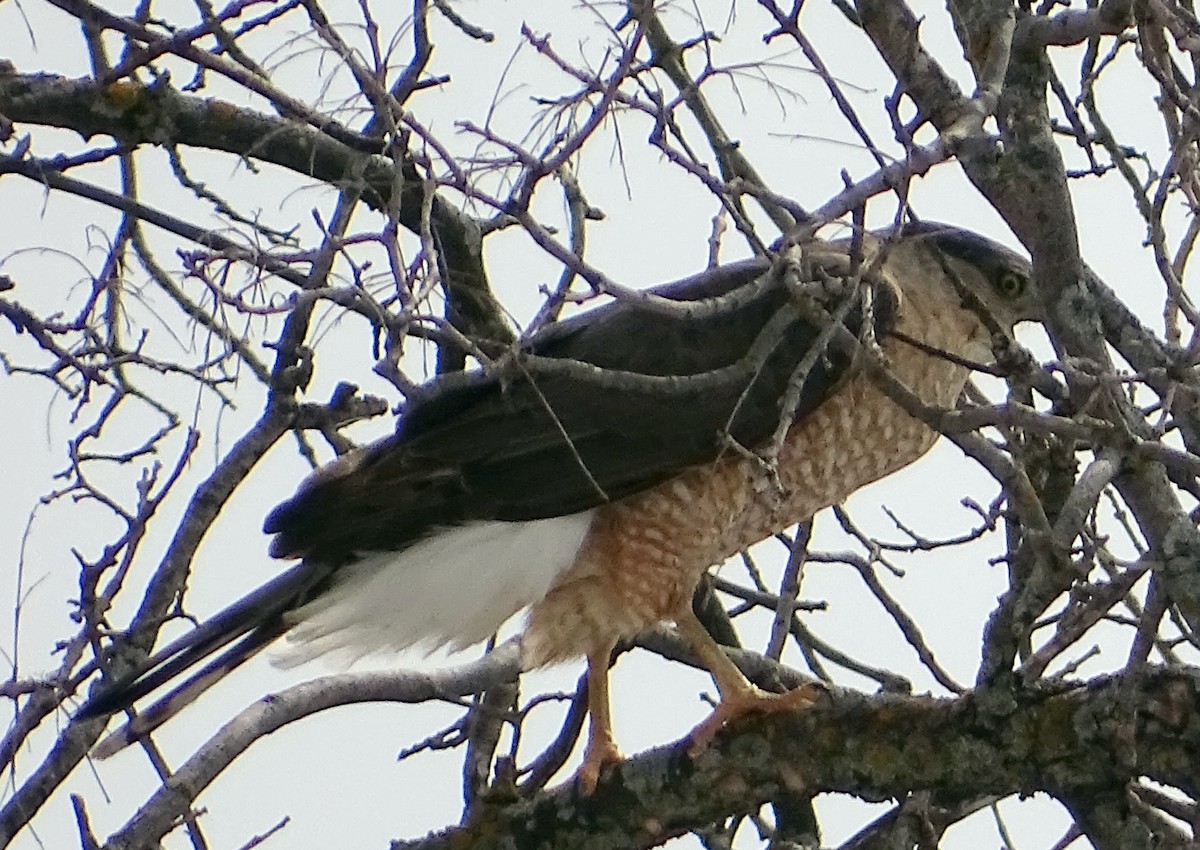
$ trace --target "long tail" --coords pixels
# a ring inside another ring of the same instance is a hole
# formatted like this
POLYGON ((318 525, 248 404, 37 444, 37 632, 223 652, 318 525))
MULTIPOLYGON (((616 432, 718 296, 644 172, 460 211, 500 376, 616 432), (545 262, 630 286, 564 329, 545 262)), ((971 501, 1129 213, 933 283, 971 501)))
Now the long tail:
POLYGON ((151 656, 141 672, 94 695, 76 714, 79 719, 106 716, 130 707, 139 699, 200 664, 232 643, 230 647, 102 741, 93 750, 93 756, 104 759, 142 738, 172 717, 226 675, 247 661, 291 626, 284 619, 285 612, 296 606, 314 585, 326 576, 327 571, 314 569, 311 564, 301 563, 221 611, 190 632, 173 641, 151 656))

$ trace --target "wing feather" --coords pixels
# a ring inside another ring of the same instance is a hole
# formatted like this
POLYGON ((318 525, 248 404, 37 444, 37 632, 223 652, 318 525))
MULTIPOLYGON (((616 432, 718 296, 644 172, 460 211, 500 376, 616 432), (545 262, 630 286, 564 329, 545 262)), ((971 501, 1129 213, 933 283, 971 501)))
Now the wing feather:
MULTIPOLYGON (((267 517, 266 530, 277 535, 271 553, 336 561, 355 551, 402 548, 431 528, 477 519, 530 520, 575 513, 647 489, 691 466, 711 462, 736 443, 751 449, 769 439, 779 423, 781 400, 798 363, 811 351, 822 329, 809 313, 798 309, 780 273, 761 260, 749 262, 653 291, 657 294, 695 307, 691 315, 667 315, 637 303, 619 302, 556 325, 535 336, 509 364, 485 381, 432 393, 404 414, 395 435, 371 446, 341 472, 319 474, 267 517)), ((796 418, 816 408, 847 374, 850 358, 832 349, 818 356, 802 387, 796 418)), ((879 287, 874 306, 875 332, 882 336, 894 320, 898 300, 888 287, 879 287)), ((854 308, 845 322, 851 333, 861 331, 862 310, 854 308)), ((844 272, 844 253, 827 261, 844 272)))

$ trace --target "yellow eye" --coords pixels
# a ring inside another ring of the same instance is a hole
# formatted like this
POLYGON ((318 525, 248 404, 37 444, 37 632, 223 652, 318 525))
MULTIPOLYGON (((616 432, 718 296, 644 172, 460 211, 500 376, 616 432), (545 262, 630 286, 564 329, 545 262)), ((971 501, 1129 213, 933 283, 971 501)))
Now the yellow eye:
POLYGON ((1006 298, 1016 298, 1022 295, 1025 291, 1027 284, 1027 279, 1022 275, 1013 271, 1006 271, 1000 275, 995 284, 997 291, 1006 298))

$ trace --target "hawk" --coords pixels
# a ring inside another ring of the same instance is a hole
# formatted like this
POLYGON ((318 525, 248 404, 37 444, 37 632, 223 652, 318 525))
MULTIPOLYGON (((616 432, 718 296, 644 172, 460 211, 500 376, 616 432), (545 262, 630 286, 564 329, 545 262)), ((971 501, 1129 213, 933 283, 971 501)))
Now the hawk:
POLYGON ((462 648, 485 640, 520 609, 529 609, 521 643, 524 669, 585 655, 591 720, 580 781, 593 788, 603 765, 620 758, 610 730, 607 671, 615 644, 661 622, 673 622, 714 677, 722 702, 694 734, 702 743, 727 721, 750 711, 802 705, 812 696, 767 694, 750 684, 710 636, 691 608, 692 595, 706 569, 917 459, 934 444, 937 434, 894 402, 861 367, 862 348, 875 345, 894 376, 928 406, 954 406, 970 374, 969 362, 990 360, 994 336, 1041 312, 1028 261, 991 240, 951 226, 917 223, 854 241, 800 243, 775 260, 753 259, 651 291, 651 298, 616 302, 548 326, 490 369, 456 376, 410 404, 393 435, 318 470, 265 519, 273 556, 301 562, 156 653, 137 676, 102 688, 81 711, 88 717, 112 713, 202 663, 199 671, 100 745, 106 754, 148 733, 203 690, 280 636, 286 635, 285 663, 333 653, 351 657, 414 646, 462 648))

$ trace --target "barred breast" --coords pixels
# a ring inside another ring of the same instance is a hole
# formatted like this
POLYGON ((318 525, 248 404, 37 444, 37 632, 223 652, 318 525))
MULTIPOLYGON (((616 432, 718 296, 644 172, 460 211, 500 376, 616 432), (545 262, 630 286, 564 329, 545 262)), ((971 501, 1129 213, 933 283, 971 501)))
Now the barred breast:
MULTIPOLYGON (((915 461, 932 447, 938 434, 902 410, 861 373, 853 377, 817 409, 791 427, 780 450, 774 479, 757 459, 730 452, 716 462, 688 470, 660 486, 598 509, 574 563, 556 578, 548 594, 530 609, 523 643, 526 666, 539 666, 599 650, 666 620, 687 605, 702 573, 735 553, 848 497, 853 491, 915 461)), ((892 338, 883 345, 895 375, 929 404, 947 407, 954 404, 968 377, 966 368, 892 338)), ((924 311, 919 300, 905 304, 906 324, 921 325, 925 343, 961 355, 987 338, 977 320, 960 310, 944 316, 924 311)))

